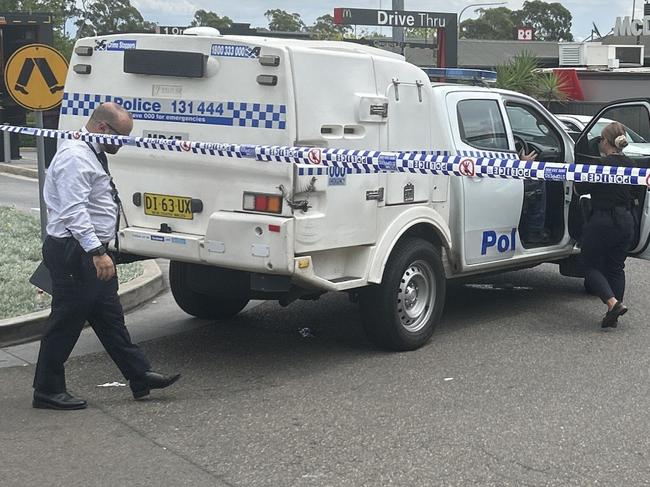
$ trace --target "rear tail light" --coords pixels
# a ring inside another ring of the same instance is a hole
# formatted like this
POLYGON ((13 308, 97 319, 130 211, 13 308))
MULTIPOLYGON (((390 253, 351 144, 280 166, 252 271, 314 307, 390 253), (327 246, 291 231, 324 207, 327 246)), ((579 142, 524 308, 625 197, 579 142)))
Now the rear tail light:
POLYGON ((247 211, 252 211, 279 214, 282 212, 282 195, 273 195, 269 194, 245 192, 243 198, 243 209, 247 211))

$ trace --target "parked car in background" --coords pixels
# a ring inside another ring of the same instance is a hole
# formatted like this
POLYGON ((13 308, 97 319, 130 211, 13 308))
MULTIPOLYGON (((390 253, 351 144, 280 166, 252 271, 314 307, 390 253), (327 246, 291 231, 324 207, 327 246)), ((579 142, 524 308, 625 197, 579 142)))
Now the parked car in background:
MULTIPOLYGON (((623 152, 628 155, 643 156, 650 155, 650 143, 642 136, 630 128, 626 126, 627 137, 629 144, 623 152)), ((588 115, 556 114, 556 117, 566 126, 568 133, 581 133, 586 127, 593 117, 588 115)), ((589 132, 589 137, 593 138, 600 135, 604 127, 614 120, 602 118, 596 123, 589 132)))

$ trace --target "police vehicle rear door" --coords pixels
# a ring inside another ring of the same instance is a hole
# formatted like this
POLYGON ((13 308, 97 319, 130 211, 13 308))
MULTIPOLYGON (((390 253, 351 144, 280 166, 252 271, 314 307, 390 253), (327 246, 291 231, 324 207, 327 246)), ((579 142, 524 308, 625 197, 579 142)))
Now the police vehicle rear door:
POLYGON ((377 173, 351 174, 343 167, 328 167, 325 176, 321 174, 319 146, 341 150, 331 157, 337 162, 361 168, 366 160, 365 154, 368 149, 380 147, 379 123, 367 120, 370 116, 359 116, 363 101, 378 97, 372 59, 367 53, 357 52, 343 46, 339 49, 319 48, 319 44, 294 42, 288 49, 293 78, 296 125, 296 135, 293 145, 314 146, 308 156, 316 165, 297 167, 294 190, 294 199, 306 201, 305 211, 295 211, 296 238, 295 249, 297 253, 372 244, 377 240, 377 214, 383 198, 377 173))
MULTIPOLYGON (((61 112, 60 129, 78 130, 86 123, 90 114, 101 102, 110 101, 120 104, 132 113, 134 120, 133 136, 219 143, 291 146, 296 137, 293 106, 290 101, 291 77, 288 57, 283 46, 248 37, 133 34, 121 34, 79 40, 71 60, 61 112)), ((187 151, 188 146, 182 145, 175 150, 165 151, 126 146, 110 159, 110 166, 120 192, 129 226, 147 231, 204 235, 212 215, 218 212, 267 213, 271 216, 292 217, 292 210, 285 203, 271 207, 262 203, 272 200, 265 195, 281 195, 279 187, 293 187, 293 164, 265 163, 228 156, 233 153, 226 147, 215 144, 198 154, 187 151), (254 208, 244 207, 248 200, 256 202, 254 208)), ((161 243, 160 249, 172 249, 172 245, 156 236, 161 243)), ((183 252, 181 239, 176 239, 178 252, 183 252)))
MULTIPOLYGON (((605 107, 590 121, 577 140, 575 148, 575 160, 577 164, 600 164, 599 159, 598 139, 604 127, 615 120, 622 123, 626 128, 629 145, 622 151, 635 162, 636 167, 650 168, 650 100, 642 100, 628 100, 614 103, 605 107)), ((634 199, 632 211, 635 223, 635 234, 629 256, 650 260, 650 199, 648 193, 650 189, 650 179, 646 178, 644 185, 634 185, 633 190, 634 199)), ((636 182, 637 176, 629 169, 621 169, 615 175, 591 174, 586 172, 580 175, 580 181, 632 183, 636 182)))

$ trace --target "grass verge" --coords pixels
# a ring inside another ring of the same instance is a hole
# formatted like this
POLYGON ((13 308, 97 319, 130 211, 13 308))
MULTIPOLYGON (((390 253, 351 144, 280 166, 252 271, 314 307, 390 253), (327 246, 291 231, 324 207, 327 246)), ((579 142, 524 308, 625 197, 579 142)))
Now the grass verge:
MULTIPOLYGON (((0 319, 18 316, 50 307, 50 296, 44 293, 40 297, 37 289, 28 282, 29 278, 36 268, 41 260, 40 222, 38 218, 34 216, 9 207, 0 207, 0 319)), ((137 262, 118 266, 119 283, 123 283, 141 275, 143 271, 142 263, 137 262)))

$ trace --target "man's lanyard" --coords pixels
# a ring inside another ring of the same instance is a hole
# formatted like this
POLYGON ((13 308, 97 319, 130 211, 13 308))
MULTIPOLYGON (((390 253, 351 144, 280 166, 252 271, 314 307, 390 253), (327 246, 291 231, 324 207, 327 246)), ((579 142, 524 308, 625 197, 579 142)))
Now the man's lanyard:
POLYGON ((121 200, 119 197, 119 193, 114 182, 109 170, 107 157, 103 151, 98 153, 90 142, 86 142, 86 143, 96 157, 102 168, 109 178, 109 182, 111 189, 111 194, 113 201, 118 205, 118 211, 116 224, 115 243, 116 250, 119 250, 119 242, 118 235, 120 227, 120 220, 121 214, 123 214, 126 226, 128 227, 128 221, 124 212, 121 200))

